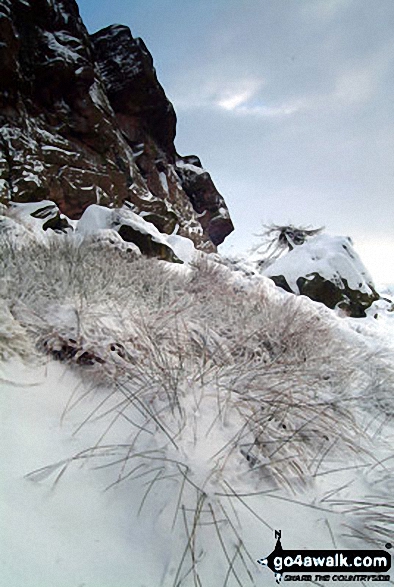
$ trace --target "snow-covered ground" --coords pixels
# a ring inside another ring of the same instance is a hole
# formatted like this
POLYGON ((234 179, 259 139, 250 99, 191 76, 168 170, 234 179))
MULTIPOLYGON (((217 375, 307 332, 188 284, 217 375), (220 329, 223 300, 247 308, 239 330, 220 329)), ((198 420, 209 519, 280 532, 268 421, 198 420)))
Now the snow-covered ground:
POLYGON ((281 530, 284 549, 382 548, 394 541, 394 429, 392 423, 394 408, 393 314, 386 303, 373 308, 366 319, 342 318, 318 303, 282 292, 265 276, 246 277, 204 257, 190 267, 137 257, 107 243, 57 237, 38 242, 32 235, 8 230, 1 244, 0 384, 1 388, 0 587, 223 587, 276 584, 273 573, 256 562, 274 549, 274 530, 281 530))

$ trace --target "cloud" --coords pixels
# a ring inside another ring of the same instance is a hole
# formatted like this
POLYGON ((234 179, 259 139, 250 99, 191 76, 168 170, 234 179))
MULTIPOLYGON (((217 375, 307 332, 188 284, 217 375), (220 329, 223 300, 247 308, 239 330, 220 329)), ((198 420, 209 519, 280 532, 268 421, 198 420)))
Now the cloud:
POLYGON ((220 97, 212 99, 212 105, 236 114, 255 116, 265 118, 288 116, 297 112, 304 106, 303 100, 293 100, 276 104, 270 104, 265 103, 262 95, 263 81, 258 79, 243 79, 229 85, 233 87, 221 88, 216 94, 220 97))
MULTIPOLYGON (((320 65, 313 56, 309 54, 303 65, 278 59, 274 68, 269 60, 258 72, 256 64, 256 74, 242 75, 240 71, 243 62, 238 63, 227 55, 226 61, 203 61, 180 74, 173 87, 170 96, 178 110, 220 110, 234 115, 256 117, 263 119, 288 118, 302 112, 315 116, 319 113, 336 112, 345 112, 346 108, 360 107, 372 100, 379 91, 381 81, 386 79, 388 71, 392 65, 394 42, 390 39, 364 55, 348 52, 332 62, 326 67, 327 51, 331 56, 333 48, 325 49, 315 45, 322 58, 320 65), (321 67, 325 68, 325 75, 321 77, 321 67), (305 80, 305 84, 300 83, 301 78, 305 80)), ((336 34, 331 41, 339 53, 341 44, 336 34)), ((261 63, 255 54, 254 63, 261 63)))
POLYGON ((268 105, 251 103, 250 104, 242 102, 234 105, 234 107, 228 109, 233 111, 237 114, 248 116, 253 116, 263 118, 273 118, 289 116, 298 112, 304 107, 304 100, 299 100, 297 101, 291 101, 276 105, 268 105))
POLYGON ((243 91, 245 92, 237 93, 233 94, 219 100, 217 103, 218 106, 227 110, 233 110, 241 106, 250 99, 251 95, 250 91, 243 91))
POLYGON ((342 103, 346 104, 350 104, 358 102, 366 102, 372 95, 376 86, 376 71, 368 67, 353 71, 353 70, 342 72, 336 80, 335 89, 330 96, 332 100, 337 100, 342 103))
POLYGON ((352 4, 352 0, 311 0, 313 1, 306 2, 302 5, 302 9, 304 16, 309 17, 316 18, 323 21, 328 21, 334 18, 338 13, 343 12, 352 4))
POLYGON ((193 82, 188 84, 184 77, 182 84, 177 86, 173 91, 171 96, 177 107, 186 110, 197 108, 218 108, 229 111, 233 111, 254 100, 266 82, 262 78, 254 77, 241 77, 235 74, 231 76, 223 70, 219 73, 212 67, 210 68, 193 72, 192 76, 193 82))
POLYGON ((265 83, 263 79, 257 78, 243 78, 233 80, 219 81, 218 86, 211 96, 212 102, 215 105, 226 110, 232 111, 241 107, 246 104, 257 95, 265 83))
POLYGON ((394 43, 390 42, 375 53, 363 59, 348 59, 332 74, 331 87, 325 91, 306 94, 294 102, 303 110, 308 111, 325 112, 352 109, 357 106, 363 106, 378 98, 382 83, 386 78, 393 63, 394 43))
POLYGON ((302 109, 306 104, 304 98, 278 102, 268 103, 264 96, 264 88, 267 82, 260 77, 251 77, 228 79, 223 71, 221 76, 215 75, 212 71, 205 74, 205 79, 198 73, 194 81, 193 86, 199 85, 198 93, 190 91, 190 84, 184 84, 182 89, 171 96, 178 110, 189 110, 198 109, 221 110, 235 115, 250 116, 262 118, 272 118, 292 115, 302 109), (200 78, 200 83, 196 84, 196 78, 200 78))
POLYGON ((233 44, 229 43, 221 55, 221 79, 234 75, 237 65, 252 70, 256 78, 265 81, 255 92, 246 91, 242 85, 216 100, 216 105, 231 114, 269 119, 292 118, 303 112, 315 123, 317 117, 337 115, 342 117, 356 108, 360 111, 383 96, 383 84, 387 83, 393 63, 394 43, 391 35, 386 34, 384 9, 371 11, 364 1, 360 7, 357 0, 301 0, 285 16, 278 6, 284 6, 285 1, 269 2, 260 10, 258 1, 254 0, 255 11, 245 11, 233 18, 231 25, 233 44), (247 26, 255 33, 250 38, 247 34, 247 26), (259 25, 264 27, 260 35, 256 29, 259 25))
POLYGON ((336 86, 333 97, 345 103, 364 102, 371 99, 378 90, 381 81, 386 78, 390 68, 393 64, 393 55, 394 43, 390 41, 373 54, 369 56, 360 63, 348 68, 339 74, 336 82, 336 86))

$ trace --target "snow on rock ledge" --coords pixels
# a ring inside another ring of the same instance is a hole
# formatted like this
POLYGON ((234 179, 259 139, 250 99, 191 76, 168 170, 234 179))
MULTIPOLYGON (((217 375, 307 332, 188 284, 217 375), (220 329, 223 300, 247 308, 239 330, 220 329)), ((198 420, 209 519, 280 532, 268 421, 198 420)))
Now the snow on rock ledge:
POLYGON ((68 230, 72 230, 72 224, 66 216, 60 212, 59 208, 53 201, 47 200, 43 200, 39 202, 33 202, 23 203, 11 202, 10 207, 9 216, 22 223, 25 227, 31 229, 35 234, 51 229, 58 233, 63 233, 68 230))
POLYGON ((71 221, 65 216, 61 214, 59 209, 55 203, 49 200, 45 200, 37 203, 11 203, 8 209, 3 210, 4 215, 0 219, 0 232, 12 233, 14 239, 18 240, 28 236, 38 241, 44 242, 49 234, 59 233, 88 239, 93 242, 105 242, 132 252, 177 263, 190 263, 194 258, 197 252, 192 241, 187 238, 175 234, 169 235, 160 232, 153 224, 134 212, 127 205, 120 208, 110 208, 94 204, 88 206, 79 221, 71 221))
MULTIPOLYGON (((160 259, 175 262, 183 262, 182 247, 177 247, 178 256, 175 252, 174 248, 170 243, 171 236, 162 233, 151 223, 146 221, 140 216, 125 206, 118 209, 111 209, 101 206, 93 204, 87 208, 78 223, 76 229, 76 233, 85 236, 96 234, 101 231, 110 229, 114 231, 125 241, 129 243, 134 243, 142 253, 149 257, 156 257, 160 259)), ((193 243, 188 239, 181 237, 176 237, 184 241, 188 241, 194 250, 193 243)))
POLYGON ((352 317, 362 317, 366 315, 365 311, 379 296, 375 290, 372 279, 365 268, 360 258, 353 248, 351 239, 346 237, 323 235, 317 235, 301 245, 297 246, 264 270, 264 274, 272 279, 280 287, 290 292, 307 296, 316 301, 321 302, 330 308, 338 308, 344 311, 352 317))

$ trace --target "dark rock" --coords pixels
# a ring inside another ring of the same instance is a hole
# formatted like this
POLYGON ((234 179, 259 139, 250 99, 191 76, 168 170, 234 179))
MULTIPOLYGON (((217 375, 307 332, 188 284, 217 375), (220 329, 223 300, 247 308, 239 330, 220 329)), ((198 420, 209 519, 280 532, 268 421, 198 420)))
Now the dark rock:
MULTIPOLYGON (((365 310, 369 308, 373 302, 380 298, 379 294, 372 288, 369 292, 363 292, 359 290, 350 288, 346 279, 343 279, 343 286, 341 287, 331 281, 323 278, 317 272, 307 277, 299 277, 297 280, 297 285, 300 295, 304 295, 315 301, 323 303, 328 307, 332 309, 337 307, 344 311, 349 316, 357 318, 366 316, 365 310)), ((289 292, 293 293, 284 276, 281 275, 277 276, 270 276, 276 285, 289 292)))
POLYGON ((234 228, 228 213, 227 208, 222 197, 216 188, 208 172, 203 169, 199 159, 193 156, 178 159, 176 170, 181 182, 182 186, 189 198, 195 210, 200 216, 200 221, 203 227, 208 233, 210 238, 215 245, 221 244, 227 235, 231 233, 234 228))
POLYGON ((34 218, 43 219, 42 228, 45 231, 50 229, 56 232, 65 232, 68 230, 73 230, 66 217, 62 215, 56 205, 49 204, 37 209, 29 214, 34 218))
POLYGON ((143 254, 149 257, 154 257, 163 260, 174 262, 182 263, 182 261, 178 259, 172 249, 163 243, 157 242, 154 240, 150 234, 143 233, 135 229, 129 225, 125 224, 120 226, 117 230, 119 234, 124 241, 136 244, 143 254))
MULTIPOLYGON (((151 55, 141 40, 133 38, 129 29, 123 26, 111 26, 90 36, 81 20, 76 2, 72 0, 0 0, 0 202, 53 200, 69 218, 78 219, 89 204, 96 203, 117 207, 128 201, 135 211, 151 213, 153 222, 167 233, 177 223, 178 234, 191 238, 197 247, 208 252, 215 248, 233 228, 224 202, 209 177, 193 179, 192 174, 180 173, 175 163, 178 159, 174 145, 176 118, 174 110, 157 79, 151 55)), ((196 166, 201 165, 197 157, 183 159, 196 166)))
POLYGON ((143 217, 146 221, 151 223, 161 232, 167 234, 172 234, 177 224, 177 217, 173 212, 169 211, 162 215, 151 213, 145 213, 143 217))
POLYGON ((271 276, 270 274, 270 277, 274 282, 277 286, 289 293, 294 293, 288 284, 285 277, 282 275, 275 275, 271 276))
MULTIPOLYGON (((150 222, 133 211, 130 206, 125 206, 120 209, 101 206, 93 204, 87 208, 83 215, 76 225, 76 233, 93 242, 114 241, 113 244, 119 245, 119 241, 133 244, 135 249, 146 256, 177 263, 184 263, 178 257, 164 235, 150 222)), ((126 250, 126 246, 121 249, 126 250)), ((193 248, 192 243, 189 244, 193 248)))
POLYGON ((141 39, 133 39, 129 27, 118 25, 112 25, 94 34, 91 38, 95 60, 102 78, 109 100, 123 132, 131 141, 140 140, 144 132, 148 133, 164 151, 168 157, 170 162, 174 162, 175 154, 174 142, 176 129, 176 116, 172 105, 168 100, 162 87, 158 82, 151 55, 141 39))

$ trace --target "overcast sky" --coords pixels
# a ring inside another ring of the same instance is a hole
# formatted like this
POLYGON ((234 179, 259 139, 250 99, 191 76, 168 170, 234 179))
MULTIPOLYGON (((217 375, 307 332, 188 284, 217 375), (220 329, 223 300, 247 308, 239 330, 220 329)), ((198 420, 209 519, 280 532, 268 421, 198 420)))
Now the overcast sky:
POLYGON ((178 119, 176 146, 179 154, 198 154, 225 199, 235 226, 235 231, 220 248, 220 252, 235 253, 246 250, 258 240, 253 234, 261 232, 262 224, 277 223, 325 226, 328 233, 351 236, 359 253, 377 282, 394 282, 394 71, 394 0, 187 0, 78 0, 82 18, 91 33, 112 23, 128 24, 133 35, 143 38, 153 56, 159 79, 176 110, 178 119))

